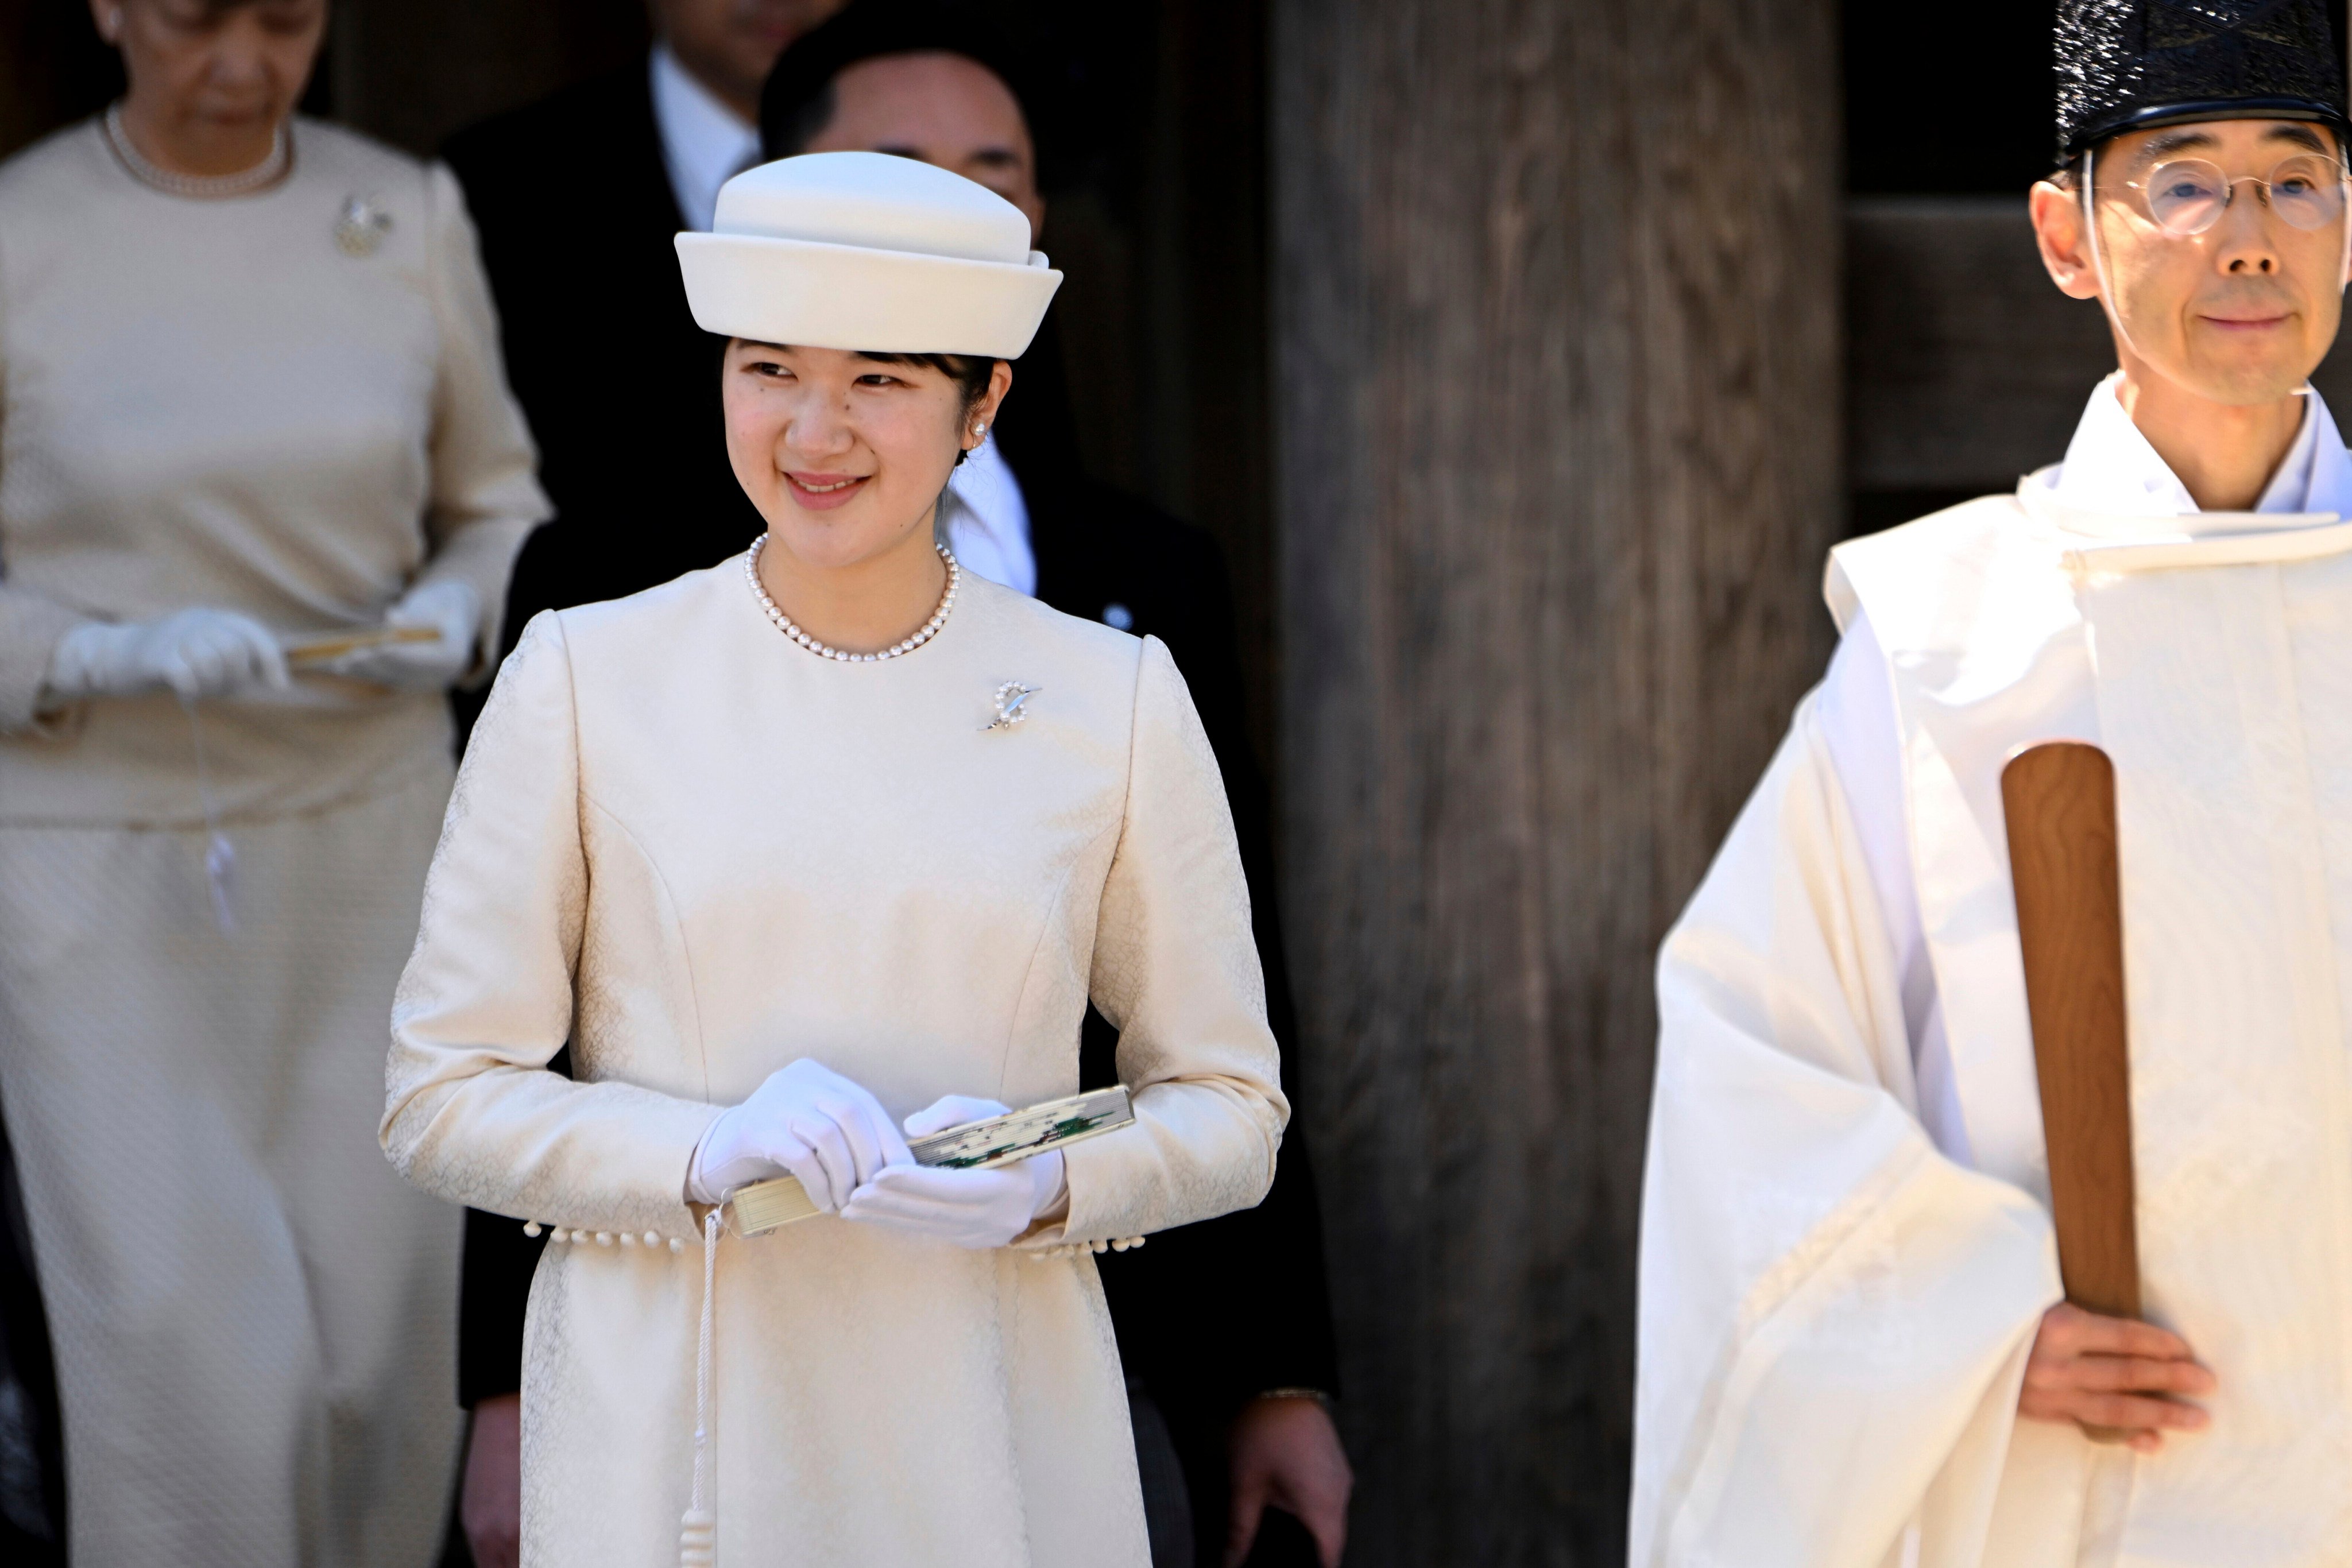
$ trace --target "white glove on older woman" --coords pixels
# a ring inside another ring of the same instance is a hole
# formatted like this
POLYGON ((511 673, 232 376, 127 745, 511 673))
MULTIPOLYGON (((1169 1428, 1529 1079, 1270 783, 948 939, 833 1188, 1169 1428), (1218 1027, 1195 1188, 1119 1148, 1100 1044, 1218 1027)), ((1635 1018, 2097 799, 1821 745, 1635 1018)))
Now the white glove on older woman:
MULTIPOLYGON (((1006 1246, 1062 1197, 1066 1177, 1062 1152, 1057 1149, 1007 1166, 987 1170, 928 1167, 910 1164, 887 1166, 855 1191, 840 1210, 842 1218, 971 1249, 987 1249, 1006 1246)), ((910 1116, 904 1123, 908 1136, 919 1138, 967 1122, 1006 1113, 1009 1108, 997 1101, 950 1095, 910 1116)))
POLYGON ((812 1203, 825 1211, 838 1211, 853 1192, 890 1164, 912 1166, 912 1157, 892 1118, 867 1089, 805 1057, 772 1073, 749 1099, 721 1114, 706 1132, 690 1166, 687 1195, 695 1201, 716 1204, 733 1188, 788 1173, 798 1178, 812 1203))
POLYGON ((465 582, 450 580, 423 584, 410 590, 385 614, 386 626, 425 628, 437 633, 434 640, 389 643, 353 651, 321 666, 329 673, 409 691, 437 691, 452 686, 474 664, 480 621, 480 604, 475 591, 465 582))
POLYGON ((70 630, 57 644, 42 685, 55 698, 68 702, 93 696, 130 696, 165 687, 188 699, 216 697, 255 685, 286 686, 289 677, 277 638, 265 627, 244 614, 215 609, 192 607, 152 621, 123 623, 89 622, 70 630))

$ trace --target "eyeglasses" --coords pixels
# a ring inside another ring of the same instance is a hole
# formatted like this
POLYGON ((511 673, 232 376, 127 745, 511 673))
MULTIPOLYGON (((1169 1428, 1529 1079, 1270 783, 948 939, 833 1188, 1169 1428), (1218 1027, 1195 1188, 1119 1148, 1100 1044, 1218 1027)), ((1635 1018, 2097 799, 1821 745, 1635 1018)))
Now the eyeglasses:
POLYGON ((2262 188, 2264 203, 2285 222, 2302 230, 2318 230, 2335 222, 2345 211, 2347 172, 2338 162, 2315 154, 2298 154, 2281 161, 2266 178, 2249 175, 2231 178, 2214 163, 2200 158, 2160 163, 2142 180, 2119 183, 2140 192, 2151 217, 2168 235, 2185 238, 2204 233, 2220 221, 2241 183, 2251 183, 2262 188))

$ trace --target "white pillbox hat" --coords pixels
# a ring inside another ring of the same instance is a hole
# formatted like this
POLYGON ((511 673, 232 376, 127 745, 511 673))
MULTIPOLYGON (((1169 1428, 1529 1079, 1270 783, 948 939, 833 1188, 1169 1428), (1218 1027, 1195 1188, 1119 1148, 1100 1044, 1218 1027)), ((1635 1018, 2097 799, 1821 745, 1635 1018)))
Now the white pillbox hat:
POLYGON ((698 325, 713 333, 785 345, 895 353, 948 353, 1013 360, 1025 351, 1063 276, 1029 246, 1029 221, 1017 207, 978 183, 919 161, 873 152, 842 152, 802 155, 760 165, 729 180, 719 192, 713 233, 678 233, 676 242, 690 309, 698 325))

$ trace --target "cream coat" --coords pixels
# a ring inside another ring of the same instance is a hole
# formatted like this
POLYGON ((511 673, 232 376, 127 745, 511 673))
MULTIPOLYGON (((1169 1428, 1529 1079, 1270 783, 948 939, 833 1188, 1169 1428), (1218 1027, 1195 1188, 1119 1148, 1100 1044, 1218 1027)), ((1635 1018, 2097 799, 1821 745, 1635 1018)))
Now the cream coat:
POLYGON ((1064 1244, 1128 1237, 1254 1205, 1269 1185, 1285 1116, 1237 852, 1214 761, 1168 653, 970 578, 941 635, 907 658, 866 665, 825 662, 786 642, 756 608, 740 559, 629 600, 538 617, 500 674, 463 768, 394 1016, 383 1145, 406 1176, 443 1197, 590 1234, 546 1254, 532 1291, 524 1387, 525 1557, 537 1564, 651 1563, 672 1560, 688 1493, 702 1259, 698 1218, 681 1197, 691 1151, 714 1115, 803 1055, 866 1083, 900 1117, 950 1092, 1024 1103, 1076 1091, 1079 1027, 1089 996, 1118 1026, 1139 1124, 1067 1152, 1068 1216, 1005 1249, 971 1253, 824 1217, 754 1240, 722 1238, 716 1260, 715 1509, 720 1563, 1141 1565, 1149 1559, 1118 1356, 1090 1254, 1064 1244), (1011 679, 1042 687, 1021 727, 988 731, 994 690, 1011 679), (542 1071, 569 1036, 579 1082, 542 1071))

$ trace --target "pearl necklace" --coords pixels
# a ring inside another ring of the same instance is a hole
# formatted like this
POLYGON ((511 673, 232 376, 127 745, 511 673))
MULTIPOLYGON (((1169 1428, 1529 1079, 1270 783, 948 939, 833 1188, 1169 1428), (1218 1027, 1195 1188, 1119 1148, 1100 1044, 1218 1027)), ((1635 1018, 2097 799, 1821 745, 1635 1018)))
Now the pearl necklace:
POLYGON ((941 598, 926 624, 903 641, 879 652, 859 654, 832 648, 798 627, 772 599, 761 582, 756 567, 770 536, 764 533, 753 541, 744 559, 745 577, 763 613, 788 639, 822 658, 842 662, 874 663, 898 658, 924 644, 940 632, 952 609, 960 583, 960 566, 945 545, 935 546, 948 570, 948 580, 941 598))
POLYGON ((191 176, 163 169, 138 152, 123 126, 121 104, 119 100, 108 108, 101 123, 110 147, 129 172, 140 182, 167 193, 194 198, 219 198, 250 193, 278 182, 286 173, 290 161, 286 126, 282 120, 275 127, 270 152, 261 162, 248 169, 223 176, 191 176))

